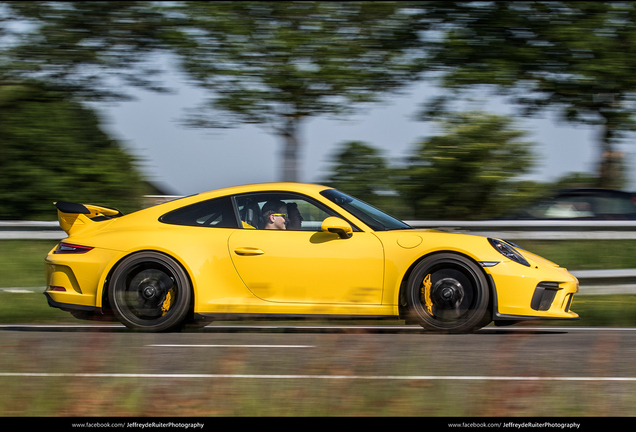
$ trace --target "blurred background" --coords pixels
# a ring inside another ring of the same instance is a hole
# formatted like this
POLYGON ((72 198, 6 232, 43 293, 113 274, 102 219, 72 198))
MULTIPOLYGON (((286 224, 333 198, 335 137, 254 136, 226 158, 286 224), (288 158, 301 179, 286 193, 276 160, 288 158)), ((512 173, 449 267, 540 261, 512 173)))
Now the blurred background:
POLYGON ((184 195, 236 184, 266 181, 299 181, 331 184, 405 219, 489 219, 509 215, 568 186, 631 190, 636 179, 630 175, 633 164, 635 61, 628 54, 636 42, 635 6, 632 2, 177 2, 10 2, 0 2, 0 220, 54 220, 53 201, 64 200, 115 206, 127 213, 143 206, 143 195, 184 195))
MULTIPOLYGON (((635 190, 636 2, 570 2, 571 1, 481 2, 417 1, 381 2, 0 1, 0 323, 76 323, 69 313, 48 307, 41 293, 44 282, 43 257, 59 240, 58 233, 32 235, 33 230, 57 230, 54 200, 116 207, 126 214, 154 203, 154 196, 174 197, 237 184, 291 180, 332 185, 417 226, 430 226, 423 221, 463 221, 448 227, 464 230, 493 230, 578 274, 582 287, 571 308, 585 318, 567 325, 636 327, 635 190), (539 221, 576 221, 579 225, 510 231, 539 221)), ((154 393, 128 389, 128 382, 113 389, 102 387, 90 404, 67 404, 66 401, 86 397, 86 385, 12 379, 0 397, 0 415, 166 414, 134 405, 154 393), (123 408, 113 411, 109 403, 121 397, 123 408)), ((395 399, 400 407, 387 413, 448 414, 450 408, 464 405, 456 394, 478 396, 464 413, 491 413, 493 398, 519 400, 518 383, 493 391, 487 383, 467 390, 464 385, 398 384, 406 399, 395 398, 393 387, 384 393, 351 386, 334 390, 334 395, 379 395, 366 412, 378 413, 377 407, 395 399), (421 387, 436 400, 422 399, 421 387)), ((634 407, 633 390, 621 392, 623 404, 615 404, 615 388, 581 388, 575 383, 556 411, 532 412, 541 393, 552 407, 564 384, 556 383, 546 390, 525 387, 527 401, 492 415, 624 415, 623 407, 634 407)), ((76 352, 95 371, 108 363, 101 358, 138 360, 112 333, 78 333, 76 352)), ((31 332, 6 332, 2 370, 34 362, 45 364, 59 346, 39 346, 55 339, 34 335, 27 343, 16 339, 31 332)), ((582 342, 593 373, 609 369, 605 359, 628 357, 632 347, 617 337, 600 337, 594 348, 582 342)), ((302 397, 306 389, 272 390, 267 383, 265 396, 246 385, 236 398, 255 394, 253 404, 219 414, 254 413, 273 393, 286 401, 311 399, 302 397)), ((387 362, 402 357, 366 345, 341 364, 365 367, 364 356, 387 362)), ((185 396, 193 406, 206 394, 235 395, 234 382, 227 381, 227 391, 211 392, 206 380, 195 397, 185 396)), ((216 363, 229 369, 253 362, 233 354, 216 363)), ((502 348, 477 350, 500 368, 502 348)), ((338 397, 324 411, 307 410, 308 415, 333 414, 338 397)), ((342 347, 316 357, 321 361, 339 355, 342 347)), ((585 363, 586 356, 573 351, 573 363, 585 363)), ((421 360, 411 361, 420 374, 421 360)))

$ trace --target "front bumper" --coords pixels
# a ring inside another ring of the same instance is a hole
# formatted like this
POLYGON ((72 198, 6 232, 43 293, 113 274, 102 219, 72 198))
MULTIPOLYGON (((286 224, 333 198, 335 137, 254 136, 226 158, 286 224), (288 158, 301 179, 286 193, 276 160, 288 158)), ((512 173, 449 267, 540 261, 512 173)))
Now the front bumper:
POLYGON ((565 269, 552 265, 532 263, 531 267, 526 267, 514 262, 502 262, 495 266, 485 269, 488 273, 495 288, 494 313, 493 319, 496 320, 579 319, 579 315, 571 310, 573 297, 579 290, 579 281, 565 269))

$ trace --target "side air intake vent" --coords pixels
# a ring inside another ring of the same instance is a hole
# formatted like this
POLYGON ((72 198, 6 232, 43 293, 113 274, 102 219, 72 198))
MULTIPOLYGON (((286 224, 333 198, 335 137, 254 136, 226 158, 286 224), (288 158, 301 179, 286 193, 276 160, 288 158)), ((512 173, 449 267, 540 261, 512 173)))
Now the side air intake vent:
POLYGON ((537 286, 534 292, 531 302, 531 308, 538 311, 545 311, 549 310, 555 297, 558 290, 560 290, 559 283, 555 282, 540 282, 537 286))

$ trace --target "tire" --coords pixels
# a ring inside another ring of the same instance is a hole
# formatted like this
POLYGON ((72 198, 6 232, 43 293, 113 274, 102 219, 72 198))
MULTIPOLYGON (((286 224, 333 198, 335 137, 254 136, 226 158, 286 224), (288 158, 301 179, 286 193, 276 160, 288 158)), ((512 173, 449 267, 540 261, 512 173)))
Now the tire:
POLYGON ((178 330, 187 316, 190 309, 192 294, 191 284, 187 275, 180 265, 173 259, 166 255, 155 252, 140 252, 124 259, 117 266, 110 280, 108 294, 109 301, 115 315, 121 323, 132 330, 144 332, 160 332, 178 330))
POLYGON ((490 295, 487 281, 482 271, 474 262, 460 255, 445 253, 427 257, 417 264, 409 276, 406 293, 409 317, 428 331, 444 333, 469 333, 490 323, 489 300, 490 295))

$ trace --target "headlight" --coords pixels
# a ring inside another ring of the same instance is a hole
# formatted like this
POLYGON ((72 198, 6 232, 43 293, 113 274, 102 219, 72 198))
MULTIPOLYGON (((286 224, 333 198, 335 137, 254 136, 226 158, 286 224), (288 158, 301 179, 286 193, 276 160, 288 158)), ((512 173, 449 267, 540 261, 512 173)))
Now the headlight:
POLYGON ((517 252, 513 246, 508 243, 501 240, 488 238, 488 240, 493 247, 500 253, 504 256, 511 260, 523 265, 530 267, 530 265, 526 259, 518 252, 517 252))

